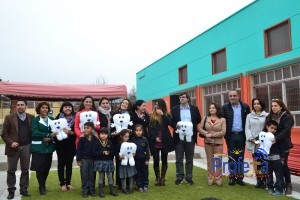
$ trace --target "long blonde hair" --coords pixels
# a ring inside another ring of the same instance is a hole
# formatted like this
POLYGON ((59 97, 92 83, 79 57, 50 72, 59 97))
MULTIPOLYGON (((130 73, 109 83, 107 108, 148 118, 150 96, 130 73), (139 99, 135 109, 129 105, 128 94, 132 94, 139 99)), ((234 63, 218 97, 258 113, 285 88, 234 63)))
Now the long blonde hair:
POLYGON ((161 116, 157 114, 156 109, 157 107, 162 110, 162 111, 165 115, 167 113, 167 109, 165 101, 162 99, 158 99, 154 100, 156 106, 155 106, 153 111, 151 115, 150 116, 150 126, 155 126, 157 122, 160 124, 162 124, 162 118, 161 116))

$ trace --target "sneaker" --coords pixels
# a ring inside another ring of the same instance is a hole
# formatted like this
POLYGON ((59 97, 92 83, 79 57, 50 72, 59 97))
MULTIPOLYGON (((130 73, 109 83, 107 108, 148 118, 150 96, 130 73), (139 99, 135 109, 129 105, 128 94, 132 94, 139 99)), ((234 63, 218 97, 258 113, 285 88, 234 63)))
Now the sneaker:
POLYGON ((177 179, 175 182, 176 185, 178 185, 182 184, 183 181, 181 179, 177 179))
POLYGON ((139 188, 138 191, 140 192, 144 192, 144 189, 143 188, 139 188))
POLYGON ((146 187, 143 188, 144 192, 148 192, 148 187, 144 186, 146 187))
POLYGON ((193 180, 186 180, 187 184, 189 185, 193 185, 194 184, 193 180))
POLYGON ((276 190, 275 189, 275 193, 274 191, 272 195, 275 196, 282 196, 283 194, 283 193, 276 190))
POLYGON ((274 192, 274 190, 272 189, 268 189, 268 194, 272 195, 274 192))

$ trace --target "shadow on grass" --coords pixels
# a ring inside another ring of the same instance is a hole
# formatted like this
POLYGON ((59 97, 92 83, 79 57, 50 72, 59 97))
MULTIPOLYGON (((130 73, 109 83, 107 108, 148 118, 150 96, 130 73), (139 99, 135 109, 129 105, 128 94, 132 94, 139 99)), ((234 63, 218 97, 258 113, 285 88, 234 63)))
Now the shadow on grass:
MULTIPOLYGON (((154 186, 154 182, 155 178, 153 170, 153 165, 148 166, 150 172, 149 179, 150 183, 149 185, 149 193, 139 193, 136 188, 133 194, 129 195, 122 194, 120 190, 115 189, 119 195, 118 197, 113 197, 109 195, 109 189, 107 186, 103 189, 106 195, 104 199, 118 199, 127 200, 132 199, 155 200, 199 200, 203 198, 214 197, 224 200, 231 200, 238 199, 242 200, 253 199, 293 199, 285 196, 279 197, 275 197, 268 195, 266 190, 260 189, 255 189, 253 185, 239 186, 240 185, 229 186, 227 177, 223 179, 223 186, 219 187, 215 185, 211 186, 207 185, 207 175, 206 171, 198 167, 194 167, 194 185, 189 185, 185 183, 181 185, 174 185, 175 177, 175 163, 169 163, 169 168, 167 172, 166 182, 166 186, 154 186)), ((67 199, 71 200, 76 199, 83 199, 81 195, 81 186, 79 168, 73 168, 72 184, 77 189, 73 191, 61 192, 58 180, 57 171, 51 171, 48 178, 46 185, 48 192, 45 196, 39 195, 37 182, 35 173, 31 172, 29 192, 33 195, 29 198, 25 197, 23 199, 63 199, 67 199)), ((98 197, 89 197, 85 199, 100 198, 98 197)), ((97 186, 95 191, 98 192, 97 186)), ((98 185, 96 181, 96 185, 98 185)))

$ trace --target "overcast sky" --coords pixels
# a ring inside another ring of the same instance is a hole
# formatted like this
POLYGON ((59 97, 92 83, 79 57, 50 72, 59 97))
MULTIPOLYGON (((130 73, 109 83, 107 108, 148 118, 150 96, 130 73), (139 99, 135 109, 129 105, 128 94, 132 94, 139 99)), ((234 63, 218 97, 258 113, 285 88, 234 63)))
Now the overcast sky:
POLYGON ((252 2, 253 0, 155 0, 148 1, 141 0, 0 0, 0 77, 4 80, 19 82, 36 82, 66 84, 94 84, 102 78, 106 80, 107 84, 125 84, 129 90, 136 82, 135 78, 136 73, 167 54, 252 2))

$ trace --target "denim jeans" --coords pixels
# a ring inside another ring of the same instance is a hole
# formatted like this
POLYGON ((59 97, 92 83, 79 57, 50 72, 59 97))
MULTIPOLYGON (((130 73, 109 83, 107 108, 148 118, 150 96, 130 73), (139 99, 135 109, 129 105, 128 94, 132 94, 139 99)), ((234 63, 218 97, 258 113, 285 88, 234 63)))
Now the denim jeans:
POLYGON ((281 192, 282 194, 284 187, 284 175, 283 166, 281 161, 280 159, 278 160, 268 160, 268 171, 267 184, 267 188, 270 189, 274 189, 275 187, 275 190, 281 192), (275 172, 276 180, 275 184, 274 185, 273 176, 273 172, 275 172))

